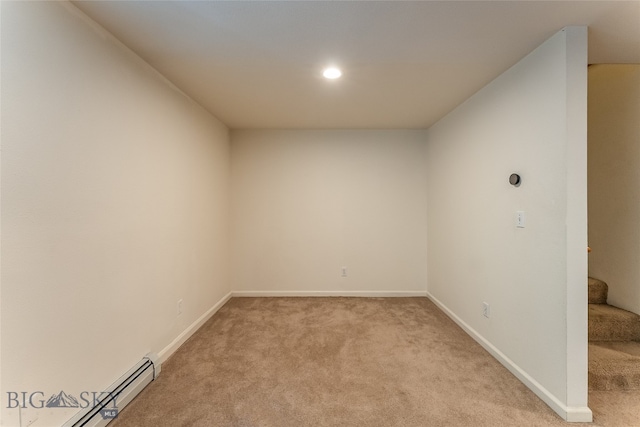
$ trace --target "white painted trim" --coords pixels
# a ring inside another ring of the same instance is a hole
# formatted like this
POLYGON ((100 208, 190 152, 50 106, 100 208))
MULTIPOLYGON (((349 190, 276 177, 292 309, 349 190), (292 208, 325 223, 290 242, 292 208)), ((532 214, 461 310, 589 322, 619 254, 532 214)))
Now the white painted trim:
POLYGON ((366 297, 370 298, 379 297, 427 297, 427 291, 233 291, 231 297, 366 297))
POLYGON ((230 292, 226 295, 211 308, 187 328, 166 347, 157 354, 161 363, 163 363, 189 338, 208 320, 234 295, 230 292))
POLYGON ((592 422, 592 411, 587 407, 569 407, 563 403, 555 396, 522 369, 502 352, 466 323, 436 298, 427 291, 427 297, 467 333, 523 383, 554 411, 565 420, 571 422, 592 422))
POLYGON ((585 285, 588 280, 588 255, 584 248, 588 245, 587 208, 587 142, 588 30, 586 26, 564 28, 566 51, 566 154, 566 247, 566 337, 567 405, 588 406, 588 305, 584 302, 588 300, 588 289, 585 285))
POLYGON ((565 406, 567 413, 565 420, 569 422, 579 422, 584 423, 589 422, 593 422, 593 416, 592 412, 590 408, 586 406, 582 407, 569 407, 565 406))

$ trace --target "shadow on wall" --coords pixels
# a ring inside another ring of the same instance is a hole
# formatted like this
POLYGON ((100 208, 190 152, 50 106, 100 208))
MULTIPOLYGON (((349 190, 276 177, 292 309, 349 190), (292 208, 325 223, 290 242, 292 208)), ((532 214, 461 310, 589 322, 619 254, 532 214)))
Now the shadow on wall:
POLYGON ((637 267, 637 258, 640 251, 640 225, 637 220, 640 214, 640 120, 640 64, 596 64, 588 68, 588 194, 589 244, 592 249, 589 259, 589 275, 605 281, 609 286, 609 303, 640 315, 640 271, 637 267))

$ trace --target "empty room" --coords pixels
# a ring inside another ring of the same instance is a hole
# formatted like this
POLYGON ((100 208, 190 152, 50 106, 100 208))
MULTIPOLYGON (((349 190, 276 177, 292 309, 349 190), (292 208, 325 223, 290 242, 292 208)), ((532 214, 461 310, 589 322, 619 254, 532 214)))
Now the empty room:
MULTIPOLYGON (((590 271, 607 280, 601 239, 591 238, 591 187, 603 206, 615 180, 592 182, 592 170, 609 177, 632 160, 620 155, 613 167, 608 148, 638 145, 636 94, 624 102, 610 101, 611 82, 627 82, 616 91, 637 94, 640 53, 640 1, 4 1, 0 2, 0 217, 0 381, 2 426, 523 426, 640 426, 640 372, 594 381, 590 313, 609 306, 591 307, 590 271), (609 145, 606 128, 615 117, 615 129, 633 129, 609 145), (597 151, 588 136, 605 135, 597 151), (610 106, 629 105, 631 115, 610 106)), ((618 275, 610 274, 609 301, 637 315, 640 291, 624 291, 618 275)), ((623 344, 601 344, 597 354, 611 354, 623 344)), ((625 364, 640 360, 640 353, 623 357, 625 364)), ((598 362, 608 373, 615 362, 598 362)))

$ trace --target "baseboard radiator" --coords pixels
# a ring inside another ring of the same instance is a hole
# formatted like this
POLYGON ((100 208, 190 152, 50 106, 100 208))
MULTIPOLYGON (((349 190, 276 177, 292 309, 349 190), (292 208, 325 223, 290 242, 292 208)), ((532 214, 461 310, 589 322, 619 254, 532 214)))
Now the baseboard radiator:
POLYGON ((157 354, 150 353, 120 378, 106 390, 97 394, 97 398, 94 399, 93 405, 88 407, 81 411, 63 425, 63 427, 101 427, 105 426, 113 419, 117 417, 118 413, 129 403, 152 381, 156 379, 162 369, 157 354))

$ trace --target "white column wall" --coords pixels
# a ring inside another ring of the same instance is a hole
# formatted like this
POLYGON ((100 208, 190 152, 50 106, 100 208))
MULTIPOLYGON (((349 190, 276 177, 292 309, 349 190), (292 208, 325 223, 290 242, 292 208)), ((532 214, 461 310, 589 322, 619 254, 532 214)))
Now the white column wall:
POLYGON ((591 413, 587 407, 586 200, 586 27, 568 27, 554 36, 431 128, 428 137, 428 291, 431 297, 564 418, 574 421, 591 419, 591 413), (511 173, 521 174, 522 182, 519 187, 510 186, 508 179, 511 173), (516 211, 525 212, 525 228, 516 228, 516 211), (490 304, 490 318, 482 316, 484 302, 490 304))

